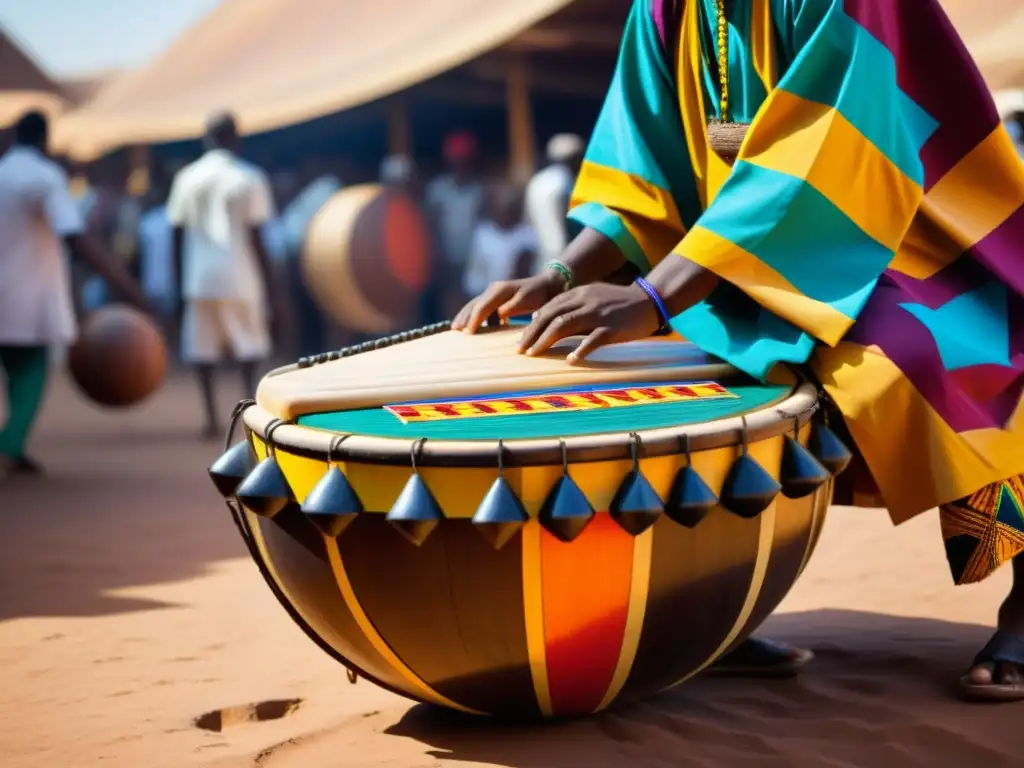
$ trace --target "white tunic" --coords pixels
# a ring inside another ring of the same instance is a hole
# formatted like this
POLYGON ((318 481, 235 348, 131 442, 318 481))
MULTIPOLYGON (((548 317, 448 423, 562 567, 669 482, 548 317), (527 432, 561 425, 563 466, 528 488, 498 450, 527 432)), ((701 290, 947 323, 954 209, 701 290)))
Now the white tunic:
POLYGON ((463 276, 463 289, 468 296, 478 296, 493 282, 512 279, 520 257, 525 253, 535 253, 537 249, 537 240, 535 232, 528 224, 522 223, 511 229, 501 229, 489 220, 483 220, 474 231, 471 245, 469 261, 463 276))
POLYGON ((180 171, 174 180, 167 206, 167 215, 170 225, 186 229, 182 283, 183 296, 187 300, 228 300, 263 303, 265 293, 257 255, 252 249, 249 234, 252 227, 262 227, 274 217, 274 206, 268 179, 260 169, 223 150, 213 150, 180 171))
POLYGON ((34 148, 16 145, 0 158, 0 345, 43 345, 73 343, 77 331, 73 308, 70 279, 62 245, 63 237, 83 232, 84 223, 78 207, 71 197, 67 175, 58 165, 34 148))
POLYGON ((553 164, 536 173, 527 186, 525 197, 525 214, 527 220, 536 232, 539 242, 535 271, 539 272, 547 262, 560 258, 568 243, 567 217, 569 197, 574 181, 573 173, 565 166, 560 164, 553 164))

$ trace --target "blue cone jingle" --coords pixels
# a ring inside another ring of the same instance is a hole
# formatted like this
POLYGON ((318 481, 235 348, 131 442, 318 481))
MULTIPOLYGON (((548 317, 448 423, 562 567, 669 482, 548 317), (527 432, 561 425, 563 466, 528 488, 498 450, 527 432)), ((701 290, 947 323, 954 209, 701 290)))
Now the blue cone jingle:
POLYGON ((407 482, 388 514, 386 518, 391 525, 415 546, 420 546, 434 530, 443 518, 443 514, 437 501, 420 475, 415 471, 407 482))
POLYGON ((493 483, 472 519, 475 526, 496 549, 500 550, 522 527, 528 519, 528 515, 522 503, 504 476, 499 476, 493 483))
POLYGON ((784 445, 780 473, 782 492, 787 498, 798 499, 811 494, 830 479, 830 473, 807 449, 791 436, 786 436, 784 445))
POLYGON ((664 511, 664 503, 646 478, 639 469, 633 469, 626 477, 616 493, 609 510, 612 517, 626 532, 634 536, 640 535, 654 524, 664 511))
POLYGON ((846 469, 853 457, 851 452, 838 436, 825 423, 817 423, 812 431, 808 446, 811 452, 824 467, 834 475, 838 475, 846 469))
POLYGON ((568 543, 578 537, 594 517, 595 512, 589 501, 578 486, 569 475, 565 474, 559 479, 546 499, 540 514, 540 521, 543 527, 562 541, 568 543))
POLYGON ((333 465, 307 496, 301 508, 312 524, 328 537, 337 537, 363 510, 363 506, 351 484, 339 467, 333 465))
POLYGON ((246 476, 252 471, 256 464, 256 458, 248 441, 243 440, 237 443, 218 458, 208 470, 210 477, 218 491, 225 498, 232 496, 246 476))
POLYGON ((691 465, 686 465, 677 475, 671 488, 665 510, 668 517, 684 527, 693 528, 705 518, 720 502, 717 496, 691 465))
POLYGON ((236 495, 241 505, 254 514, 264 517, 271 518, 283 509, 293 498, 293 494, 277 461, 273 456, 269 456, 259 463, 237 488, 236 495))
POLYGON ((724 482, 720 500, 723 507, 743 518, 754 518, 769 507, 781 490, 780 484, 748 454, 743 453, 733 464, 724 482))

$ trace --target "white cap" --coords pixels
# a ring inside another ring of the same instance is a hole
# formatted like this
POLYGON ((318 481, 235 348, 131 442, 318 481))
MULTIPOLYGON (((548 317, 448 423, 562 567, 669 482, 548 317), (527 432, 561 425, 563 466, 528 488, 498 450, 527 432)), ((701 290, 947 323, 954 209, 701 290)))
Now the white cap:
POLYGON ((577 135, 568 133, 554 135, 548 142, 546 151, 549 162, 563 162, 583 153, 585 146, 583 139, 577 135))
POLYGON ((413 172, 413 165, 411 159, 404 155, 392 155, 385 158, 382 163, 380 169, 380 182, 387 184, 399 184, 404 183, 409 180, 413 172))

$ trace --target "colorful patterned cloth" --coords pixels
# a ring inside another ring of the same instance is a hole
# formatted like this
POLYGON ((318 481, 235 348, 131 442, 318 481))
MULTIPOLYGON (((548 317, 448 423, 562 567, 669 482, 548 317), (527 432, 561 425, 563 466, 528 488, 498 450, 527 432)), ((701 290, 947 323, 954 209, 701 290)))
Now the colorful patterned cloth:
POLYGON ((636 0, 624 36, 619 63, 575 190, 571 217, 615 240, 627 257, 645 272, 670 254, 694 260, 723 278, 710 299, 674 318, 673 327, 705 350, 764 380, 777 363, 808 363, 840 410, 895 522, 956 502, 1024 471, 1024 169, 979 74, 937 0, 728 0, 730 120, 752 124, 733 169, 710 150, 707 122, 719 117, 716 0, 636 0))
POLYGON ((1024 551, 1024 477, 1018 476, 1002 483, 989 485, 967 498, 942 507, 940 517, 948 561, 956 584, 976 583, 983 580, 1000 566, 1024 551))

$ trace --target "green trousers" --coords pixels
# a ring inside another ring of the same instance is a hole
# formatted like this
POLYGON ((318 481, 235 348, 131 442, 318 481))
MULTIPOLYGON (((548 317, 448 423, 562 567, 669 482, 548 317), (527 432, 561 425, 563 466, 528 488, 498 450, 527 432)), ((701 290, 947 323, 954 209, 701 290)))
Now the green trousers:
POLYGON ((29 434, 38 414, 45 389, 48 370, 48 352, 46 346, 10 346, 0 345, 0 365, 4 372, 6 380, 8 415, 6 424, 0 432, 0 455, 12 458, 18 458, 24 455, 29 434))

